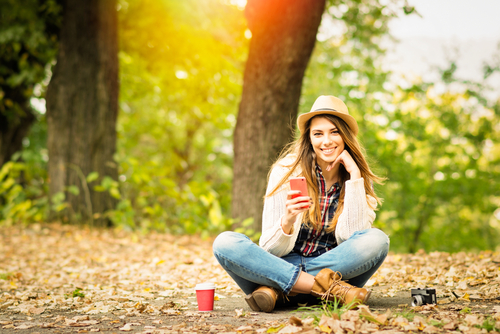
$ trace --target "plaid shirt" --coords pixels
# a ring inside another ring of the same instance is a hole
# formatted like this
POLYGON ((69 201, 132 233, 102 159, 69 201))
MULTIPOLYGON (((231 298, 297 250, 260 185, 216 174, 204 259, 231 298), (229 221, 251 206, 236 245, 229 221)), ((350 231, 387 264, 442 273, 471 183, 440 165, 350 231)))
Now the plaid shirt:
POLYGON ((328 224, 335 214, 337 208, 340 192, 340 187, 338 182, 331 186, 329 190, 326 189, 326 182, 322 174, 321 168, 316 164, 316 174, 318 185, 320 192, 319 196, 321 215, 321 228, 318 230, 309 225, 302 224, 294 247, 292 251, 307 257, 318 256, 336 247, 337 245, 335 233, 326 233, 325 231, 328 226, 328 224))

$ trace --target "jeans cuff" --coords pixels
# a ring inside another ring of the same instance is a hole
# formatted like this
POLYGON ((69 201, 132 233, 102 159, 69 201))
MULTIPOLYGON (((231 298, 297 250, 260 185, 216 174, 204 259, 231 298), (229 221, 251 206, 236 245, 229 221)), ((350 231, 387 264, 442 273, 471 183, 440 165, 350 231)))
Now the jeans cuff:
POLYGON ((296 283, 300 275, 301 269, 301 267, 295 267, 294 272, 289 282, 283 291, 284 294, 287 295, 291 292, 291 290, 296 283))

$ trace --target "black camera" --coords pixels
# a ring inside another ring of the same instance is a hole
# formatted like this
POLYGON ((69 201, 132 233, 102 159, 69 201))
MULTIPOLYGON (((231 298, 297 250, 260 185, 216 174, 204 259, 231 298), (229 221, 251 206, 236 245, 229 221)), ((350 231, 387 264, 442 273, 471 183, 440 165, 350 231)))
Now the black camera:
POLYGON ((437 304, 436 299, 436 291, 437 290, 428 288, 420 289, 422 288, 419 288, 415 289, 411 289, 412 306, 419 306, 427 304, 437 304))

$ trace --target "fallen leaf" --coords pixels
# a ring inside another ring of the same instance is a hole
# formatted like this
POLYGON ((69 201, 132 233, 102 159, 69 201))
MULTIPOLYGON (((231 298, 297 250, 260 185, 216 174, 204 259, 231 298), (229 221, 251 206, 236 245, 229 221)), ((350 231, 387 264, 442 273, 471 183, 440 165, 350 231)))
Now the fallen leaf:
POLYGON ((22 325, 14 327, 16 329, 29 329, 34 327, 34 325, 24 324, 22 324, 22 325))
POLYGON ((241 326, 236 329, 238 331, 253 330, 253 327, 251 326, 241 326))
POLYGON ((430 326, 428 326, 423 329, 423 332, 426 333, 435 333, 440 332, 440 329, 439 328, 432 325, 430 326))
POLYGON ((466 293, 461 297, 460 296, 459 300, 466 301, 470 301, 470 295, 467 293, 466 293))
MULTIPOLYGON (((302 328, 291 325, 288 325, 284 327, 277 333, 280 334, 288 334, 300 332, 302 331, 302 328)), ((329 333, 331 332, 326 332, 329 333)))
POLYGON ((445 330, 455 330, 457 326, 457 323, 453 321, 451 322, 450 322, 444 325, 443 328, 445 330))
POLYGON ((29 313, 36 315, 42 314, 45 310, 46 309, 42 307, 40 308, 31 308, 29 309, 29 313))
POLYGON ((356 323, 352 321, 346 321, 343 320, 339 321, 339 323, 342 328, 347 331, 355 332, 356 330, 356 323))
MULTIPOLYGON (((332 331, 332 330, 329 326, 325 325, 320 325, 318 326, 319 328, 322 332, 331 333, 332 331)), ((280 332, 281 334, 281 331, 280 332)))
POLYGON ((124 326, 118 329, 121 331, 131 331, 132 329, 130 324, 128 323, 124 325, 124 326))
POLYGON ((303 326, 302 320, 294 316, 291 316, 289 319, 289 323, 296 326, 303 326))
POLYGON ((475 315, 469 314, 467 315, 466 315, 464 320, 468 326, 472 326, 479 325, 483 323, 483 318, 475 315))

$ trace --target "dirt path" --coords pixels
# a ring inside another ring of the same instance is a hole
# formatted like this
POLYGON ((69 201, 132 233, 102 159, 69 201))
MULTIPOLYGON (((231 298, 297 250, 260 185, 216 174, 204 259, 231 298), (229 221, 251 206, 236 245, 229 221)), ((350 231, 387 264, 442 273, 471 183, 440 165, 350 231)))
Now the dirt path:
POLYGON ((325 319, 314 327, 306 322, 297 326, 286 326, 291 316, 305 319, 310 314, 306 312, 293 312, 294 308, 278 309, 271 314, 251 312, 238 288, 211 255, 211 243, 195 237, 177 237, 161 234, 144 235, 106 230, 92 230, 60 225, 48 225, 25 228, 0 227, 0 254, 4 255, 0 263, 0 328, 2 333, 136 332, 153 333, 255 333, 275 332, 288 333, 301 331, 305 333, 356 332, 448 332, 479 333, 500 328, 500 256, 493 251, 476 254, 421 253, 404 255, 392 254, 368 284, 373 291, 368 308, 348 312, 339 319, 325 319), (193 287, 197 283, 207 281, 217 283, 217 298, 214 312, 198 312, 193 287), (426 286, 437 288, 439 305, 435 307, 409 308, 409 288, 426 286))

